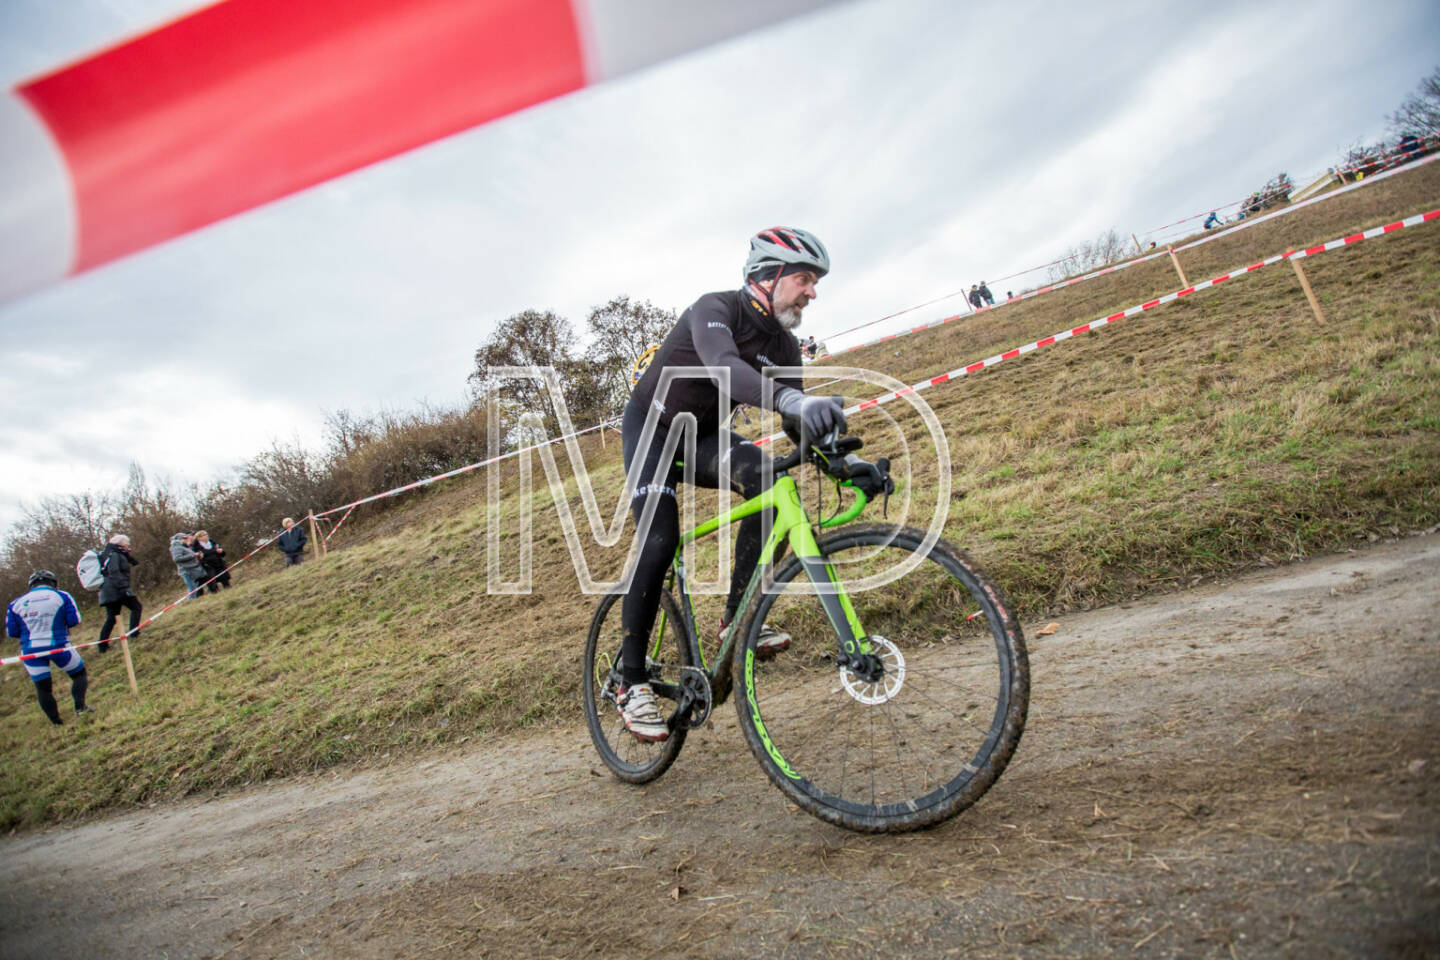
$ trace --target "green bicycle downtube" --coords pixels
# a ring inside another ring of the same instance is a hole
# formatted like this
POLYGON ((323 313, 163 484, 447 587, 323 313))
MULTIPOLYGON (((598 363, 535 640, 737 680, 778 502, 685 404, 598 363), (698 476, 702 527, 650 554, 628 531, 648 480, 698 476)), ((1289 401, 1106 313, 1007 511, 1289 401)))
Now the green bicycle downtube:
POLYGON ((650 657, 651 661, 659 662, 666 624, 667 615, 662 604, 657 614, 656 627, 650 657))
POLYGON ((808 526, 801 526, 791 535, 791 544, 809 580, 819 587, 829 585, 829 589, 817 589, 816 595, 839 640, 841 650, 848 654, 861 654, 869 652, 865 631, 841 582, 835 574, 833 565, 825 560, 808 526))

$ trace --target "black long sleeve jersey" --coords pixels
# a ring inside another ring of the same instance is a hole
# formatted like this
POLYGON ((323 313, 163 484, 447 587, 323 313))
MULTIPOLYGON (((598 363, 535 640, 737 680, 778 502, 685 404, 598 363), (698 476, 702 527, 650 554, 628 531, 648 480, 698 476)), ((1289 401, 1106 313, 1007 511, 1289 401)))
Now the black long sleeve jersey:
POLYGON ((768 389, 761 371, 768 367, 800 367, 802 362, 798 339, 778 323, 746 290, 706 293, 681 315, 675 327, 668 333, 654 359, 636 387, 632 400, 661 410, 660 421, 667 427, 678 412, 694 413, 700 431, 712 430, 720 403, 721 370, 730 370, 729 405, 720 412, 727 416, 733 407, 742 404, 770 409, 780 386, 804 389, 800 377, 776 377, 768 389), (709 377, 674 377, 663 397, 656 396, 664 369, 685 367, 708 368, 709 377))

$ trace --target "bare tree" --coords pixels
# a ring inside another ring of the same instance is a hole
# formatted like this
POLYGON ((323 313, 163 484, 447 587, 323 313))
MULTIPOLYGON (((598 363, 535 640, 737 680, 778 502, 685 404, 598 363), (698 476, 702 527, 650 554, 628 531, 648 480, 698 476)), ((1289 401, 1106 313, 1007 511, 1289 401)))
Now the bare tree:
POLYGON ((1050 279, 1057 280, 1086 272, 1124 258, 1126 251, 1125 244, 1116 228, 1112 227, 1091 239, 1069 249, 1065 258, 1048 269, 1050 279))
POLYGON ((4 547, 0 591, 8 599, 24 591, 29 574, 36 569, 49 569, 60 577, 62 588, 74 591, 68 573, 84 550, 103 545, 115 521, 117 510, 116 498, 109 495, 86 492, 67 496, 43 498, 37 505, 22 507, 22 518, 11 528, 4 547))
POLYGON ((1377 162, 1388 150, 1387 144, 1383 140, 1368 144, 1358 140, 1347 149, 1342 161, 1342 169, 1353 169, 1363 167, 1368 164, 1377 162))
POLYGON ((496 377, 491 368, 506 366, 553 366, 559 377, 564 398, 572 418, 578 423, 596 416, 605 407, 595 362, 578 355, 576 338, 571 324, 551 311, 527 310, 503 320, 475 352, 475 368, 468 378, 478 402, 496 402, 500 409, 514 414, 515 419, 526 413, 539 414, 551 436, 559 429, 559 421, 549 402, 545 386, 539 381, 496 377))
POLYGON ((655 306, 649 301, 634 301, 623 295, 589 311, 588 325, 592 340, 585 357, 592 362, 602 396, 598 398, 604 411, 613 417, 622 411, 632 386, 631 373, 635 362, 652 346, 659 343, 676 323, 676 312, 655 306))
POLYGON ((523 411, 540 413, 547 407, 544 387, 536 382, 497 378, 491 368, 507 366, 552 366, 562 372, 574 359, 576 340, 571 324, 551 311, 527 310, 504 319, 474 353, 475 368, 468 377, 477 398, 486 398, 493 392, 498 400, 517 406, 523 411))
POLYGON ((1397 137, 1407 135, 1424 136, 1440 133, 1440 66, 1420 81, 1415 91, 1406 98, 1397 109, 1386 118, 1397 137))
POLYGON ((374 418, 361 417, 348 410, 342 409, 326 414, 325 425, 326 438, 333 455, 346 456, 373 440, 375 435, 376 425, 374 418))

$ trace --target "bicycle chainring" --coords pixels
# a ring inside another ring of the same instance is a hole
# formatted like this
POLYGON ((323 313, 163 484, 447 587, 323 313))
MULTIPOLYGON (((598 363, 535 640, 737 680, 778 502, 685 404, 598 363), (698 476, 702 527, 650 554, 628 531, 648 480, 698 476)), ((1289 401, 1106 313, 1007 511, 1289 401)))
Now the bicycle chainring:
POLYGON ((677 720, 680 726, 691 729, 703 726, 710 716, 713 705, 713 695, 709 678, 706 672, 698 667, 678 667, 681 671, 678 683, 689 704, 683 715, 677 715, 677 720))

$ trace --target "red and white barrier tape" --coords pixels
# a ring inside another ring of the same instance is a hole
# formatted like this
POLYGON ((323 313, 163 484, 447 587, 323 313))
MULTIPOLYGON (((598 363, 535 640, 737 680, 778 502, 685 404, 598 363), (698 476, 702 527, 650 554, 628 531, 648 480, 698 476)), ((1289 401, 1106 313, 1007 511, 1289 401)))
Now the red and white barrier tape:
MULTIPOLYGON (((1300 259, 1440 219, 1440 208, 1300 250, 1277 255, 1126 309, 916 383, 847 408, 845 412, 847 416, 960 378, 1017 357, 1105 326, 1287 259, 1300 259)), ((783 437, 782 432, 756 440, 757 445, 769 443, 783 437)))
MULTIPOLYGON (((1437 137, 1432 135, 1418 140, 1418 146, 1409 151, 1401 152, 1398 146, 1383 153, 1357 161, 1345 166, 1333 167, 1323 172, 1309 175, 1293 182, 1306 183, 1317 180, 1322 176, 1341 176, 1371 167, 1383 164, 1383 169, 1388 169, 1412 159, 1411 154, 1428 148, 1437 137)), ((1244 206, 1254 202, 1262 203, 1274 196, 1279 195, 1282 191, 1275 191, 1268 195, 1250 194, 1244 198, 1211 207, 1206 211, 1154 228, 1139 232, 1137 237, 1149 237, 1162 231, 1207 216, 1211 213, 1234 206, 1244 206)), ((1164 238, 1156 237, 1157 242, 1164 238)))
POLYGON ((1314 204, 1326 201, 1431 163, 1440 160, 1440 152, 1403 165, 1396 167, 1303 201, 1298 202, 1271 213, 1246 218, 1187 244, 1175 248, 1176 253, 1203 245, 1223 236, 1228 236, 1265 222, 1285 216, 1314 204))
POLYGON ((620 421, 615 419, 568 434, 553 438, 449 471, 445 473, 422 479, 411 483, 315 514, 317 518, 327 516, 343 510, 351 510, 358 506, 420 488, 439 481, 461 475, 483 467, 555 444, 615 425, 620 421))
POLYGON ((1109 266, 1092 272, 1044 286, 1011 298, 993 306, 985 306, 965 314, 956 314, 840 350, 839 355, 899 338, 906 335, 944 325, 960 319, 985 313, 1060 289, 1072 286, 1134 266, 1152 261, 1168 254, 1168 249, 1109 266))
POLYGON ((623 2, 616 0, 324 0, 222 0, 0 95, 0 136, 9 160, 0 190, 0 225, 0 300, 16 295, 400 153, 579 89, 822 6, 834 0, 770 0, 764 3, 706 4, 702 15, 691 4, 623 2))
MULTIPOLYGON (((831 357, 883 343, 913 333, 950 323, 960 319, 999 309, 1009 304, 1015 303, 1167 256, 1169 252, 1168 248, 1093 271, 1084 275, 1044 286, 1011 298, 996 305, 983 307, 970 313, 952 315, 924 324, 832 352, 831 357)), ((1394 168, 1310 199, 1296 203, 1272 213, 1248 218, 1228 225, 1190 243, 1174 248, 1176 253, 1191 249, 1303 208, 1435 161, 1440 161, 1440 152, 1401 167, 1394 168)), ((879 321, 873 322, 850 328, 851 332, 879 321)), ((909 311, 901 311, 889 316, 894 317, 909 311)))
MULTIPOLYGON (((1318 202, 1324 201, 1440 159, 1438 153, 1384 171, 1269 214, 1259 215, 1228 223, 1191 243, 1176 248, 1176 252, 1193 248, 1223 236, 1275 218, 1318 202)), ((954 315, 881 338, 830 352, 832 356, 869 346, 909 333, 939 325, 1066 287, 1166 256, 1169 249, 1158 249, 1154 252, 1114 264, 1078 277, 1068 279, 1011 297, 1001 303, 954 315)), ((961 289, 906 308, 880 318, 862 323, 822 337, 827 342, 968 292, 961 289)), ((1072 258, 1067 257, 998 278, 997 283, 1064 262, 1072 258)), ((1199 214, 1166 226, 1173 226, 1208 214, 1199 214)), ((1230 204, 1211 209, 1223 209, 1230 204)))
MULTIPOLYGON (((1180 290, 930 378, 846 408, 847 416, 960 378, 1003 362, 1097 329, 1287 259, 1301 259, 1440 219, 1440 208, 1300 250, 1274 256, 1180 290)), ((346 518, 355 507, 452 477, 612 425, 618 421, 608 422, 536 444, 409 484, 326 511, 316 517, 346 510, 346 518)), ((188 593, 128 632, 107 642, 115 642, 130 637, 191 597, 188 593)), ((14 664, 48 655, 67 647, 1 659, 0 665, 14 664)), ((272 537, 221 572, 229 572, 274 542, 272 537)), ((759 445, 771 443, 785 435, 778 433, 756 440, 759 445)), ((65 645, 76 649, 97 644, 99 640, 65 645)), ((217 574, 200 586, 208 584, 221 574, 217 574)))
POLYGON ((343 526, 345 522, 353 512, 355 507, 351 506, 329 532, 324 536, 324 543, 328 543, 335 533, 343 526))
MULTIPOLYGON (((1356 234, 1288 255, 1281 255, 1164 296, 1148 302, 939 376, 848 409, 848 414, 930 387, 1066 339, 1218 284, 1235 276, 1256 270, 1288 257, 1301 258, 1440 217, 1438 210, 1356 234)), ((345 511, 347 516, 355 507, 413 490, 564 441, 615 425, 619 420, 612 420, 579 431, 553 438, 408 484, 315 514, 317 518, 345 511)), ((1015 298, 1007 302, 1014 302, 1100 276, 1162 255, 1166 252, 1106 268, 1081 277, 1070 279, 1015 298)), ((864 347, 944 324, 958 318, 952 317, 879 339, 864 347)), ((756 443, 769 443, 784 434, 763 438, 756 443)))
MULTIPOLYGON (((0 658, 0 665, 20 664, 24 661, 41 658, 69 649, 77 649, 98 645, 101 641, 97 639, 93 641, 76 642, 71 641, 58 648, 10 657, 0 658)), ((115 643, 132 637, 144 628, 161 618, 164 614, 192 597, 192 593, 187 593, 123 634, 107 638, 106 643, 115 643)), ((236 568, 274 542, 275 537, 263 541, 254 549, 218 573, 201 583, 194 595, 221 576, 236 568)))

